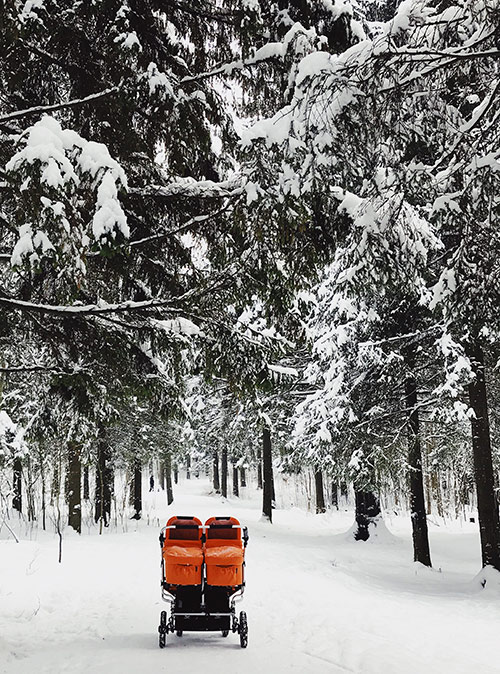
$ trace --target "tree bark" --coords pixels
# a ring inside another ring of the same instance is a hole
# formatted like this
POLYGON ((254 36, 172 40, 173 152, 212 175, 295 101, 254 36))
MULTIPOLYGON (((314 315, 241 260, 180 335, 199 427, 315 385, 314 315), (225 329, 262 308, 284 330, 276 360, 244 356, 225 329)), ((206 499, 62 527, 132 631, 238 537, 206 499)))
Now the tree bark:
POLYGON ((142 467, 140 461, 136 457, 134 464, 133 490, 133 507, 134 513, 131 518, 137 520, 141 519, 142 509, 142 467))
POLYGON ((321 470, 315 470, 315 480, 316 502, 316 514, 326 513, 325 497, 324 494, 323 476, 321 470))
POLYGON ((234 463, 233 466, 233 494, 235 497, 239 497, 239 481, 238 468, 234 463))
POLYGON ((114 477, 113 470, 110 464, 111 458, 111 454, 109 445, 104 438, 98 438, 98 452, 96 472, 95 509, 94 518, 96 523, 100 522, 106 527, 108 527, 111 519, 111 508, 113 492, 113 483, 114 477))
POLYGON ((177 484, 178 484, 178 467, 176 464, 174 467, 174 483, 177 484))
POLYGON ((76 442, 72 441, 68 443, 68 457, 67 494, 69 515, 68 516, 68 523, 77 533, 81 534, 81 446, 76 442))
POLYGON ((216 494, 220 493, 221 489, 220 481, 219 466, 219 458, 218 451, 216 448, 213 453, 213 487, 216 494))
POLYGON ((262 453, 260 447, 257 453, 257 489, 263 489, 263 485, 262 464, 262 453))
POLYGON ((188 479, 189 480, 191 476, 190 472, 191 464, 191 458, 189 454, 188 453, 186 460, 186 479, 188 479))
POLYGON ((468 353, 475 379, 469 384, 469 399, 474 415, 471 419, 474 472, 476 485, 478 513, 481 543, 482 561, 483 566, 490 565, 500 572, 500 526, 498 504, 495 495, 494 473, 493 469, 485 374, 484 355, 480 342, 477 337, 474 342, 468 346, 468 353))
POLYGON ((244 467, 242 466, 240 469, 240 481, 241 487, 246 487, 246 471, 244 467))
POLYGON ((269 520, 272 524, 272 511, 274 486, 273 481, 272 448, 270 430, 267 426, 263 426, 262 435, 262 456, 263 488, 263 516, 269 520))
POLYGON ((412 373, 415 363, 414 346, 410 345, 405 355, 405 361, 410 371, 405 382, 405 401, 408 418, 408 455, 410 490, 410 511, 412 526, 412 533, 414 556, 414 560, 428 567, 432 566, 431 560, 424 492, 424 481, 423 477, 421 443, 416 380, 412 373))
POLYGON ((337 510, 339 510, 338 494, 338 486, 336 482, 332 482, 331 487, 331 497, 332 507, 333 507, 337 510))
POLYGON ((83 499, 85 500, 89 500, 90 496, 89 472, 89 466, 85 465, 83 469, 83 499))
POLYGON ((227 448, 223 447, 222 451, 221 470, 221 493, 223 497, 227 498, 227 492, 228 470, 228 461, 227 448))
POLYGON ((165 465, 166 461, 160 461, 159 472, 159 485, 161 490, 165 490, 165 465))
POLYGON ((364 490, 362 491, 355 490, 355 516, 357 529, 354 533, 355 540, 361 540, 365 541, 369 539, 370 535, 370 525, 376 525, 376 522, 379 517, 381 512, 379 500, 373 492, 364 490))
POLYGON ((13 463, 13 496, 12 505, 14 509, 21 513, 22 511, 22 463, 21 458, 16 456, 13 463))
POLYGON ((167 500, 167 504, 169 505, 173 502, 174 498, 173 494, 172 477, 171 454, 170 452, 167 452, 164 466, 166 482, 167 500))
POLYGON ((348 497, 348 486, 346 482, 342 481, 341 480, 340 487, 340 493, 341 497, 347 501, 348 497))

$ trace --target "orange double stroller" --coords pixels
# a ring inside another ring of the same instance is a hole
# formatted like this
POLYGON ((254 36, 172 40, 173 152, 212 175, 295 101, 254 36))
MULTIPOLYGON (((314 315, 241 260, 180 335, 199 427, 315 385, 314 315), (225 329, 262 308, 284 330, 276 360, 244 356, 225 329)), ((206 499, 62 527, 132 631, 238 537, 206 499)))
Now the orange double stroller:
POLYGON ((174 631, 180 638, 184 631, 220 631, 225 638, 231 631, 239 634, 241 647, 246 648, 248 641, 248 626, 246 613, 242 611, 236 616, 235 602, 242 597, 245 585, 244 576, 244 555, 248 540, 248 530, 232 517, 210 517, 203 526, 198 518, 190 516, 175 516, 170 518, 160 534, 162 599, 170 603, 171 607, 170 617, 165 610, 160 613, 159 638, 159 648, 165 647, 167 634, 174 631))

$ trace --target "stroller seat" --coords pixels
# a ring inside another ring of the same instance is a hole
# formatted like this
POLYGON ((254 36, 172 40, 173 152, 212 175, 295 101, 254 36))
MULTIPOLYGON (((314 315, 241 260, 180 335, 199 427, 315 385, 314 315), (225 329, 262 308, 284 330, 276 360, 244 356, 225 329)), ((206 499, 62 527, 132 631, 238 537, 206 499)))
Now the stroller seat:
POLYGON ((167 584, 174 585, 201 585, 202 579, 203 555, 201 530, 201 521, 194 517, 186 517, 174 516, 168 520, 165 535, 162 552, 164 567, 164 577, 167 584))
POLYGON ((235 587, 243 584, 243 575, 244 552, 241 535, 240 522, 234 518, 220 518, 212 517, 205 523, 206 533, 205 553, 206 575, 207 584, 214 586, 235 587))

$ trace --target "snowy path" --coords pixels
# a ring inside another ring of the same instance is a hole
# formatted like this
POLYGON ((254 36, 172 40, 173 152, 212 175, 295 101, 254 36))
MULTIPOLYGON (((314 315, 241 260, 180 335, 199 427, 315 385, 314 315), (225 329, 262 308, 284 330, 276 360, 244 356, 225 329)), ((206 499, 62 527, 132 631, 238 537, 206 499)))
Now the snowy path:
POLYGON ((217 633, 186 633, 181 639, 169 634, 167 649, 161 651, 157 646, 158 612, 166 606, 160 601, 158 527, 127 522, 128 532, 65 537, 63 565, 57 563, 57 538, 39 531, 35 542, 0 541, 0 674, 122 674, 202 671, 206 674, 228 672, 313 673, 400 674, 492 674, 500 672, 498 641, 500 622, 500 591, 496 588, 480 592, 471 580, 478 569, 478 534, 433 532, 431 542, 436 566, 443 567, 443 573, 416 568, 412 563, 407 520, 398 524, 405 532, 396 538, 387 532, 377 544, 352 543, 344 533, 351 523, 352 513, 333 513, 323 516, 310 516, 298 510, 275 512, 275 525, 261 524, 258 498, 225 503, 207 494, 209 484, 199 479, 182 484, 173 508, 161 506, 161 494, 154 495, 157 504, 149 503, 149 513, 163 522, 169 514, 193 514, 204 520, 210 515, 233 514, 249 527, 251 539, 247 551, 247 588, 242 606, 249 616, 249 647, 243 651, 235 634, 224 639, 217 633))

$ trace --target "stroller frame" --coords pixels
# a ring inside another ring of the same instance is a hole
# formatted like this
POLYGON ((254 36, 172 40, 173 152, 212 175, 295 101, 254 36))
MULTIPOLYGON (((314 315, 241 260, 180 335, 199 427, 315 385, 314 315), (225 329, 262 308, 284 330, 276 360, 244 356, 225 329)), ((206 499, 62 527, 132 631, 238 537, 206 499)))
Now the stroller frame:
MULTIPOLYGON (((248 642, 248 625, 246 613, 242 610, 237 616, 236 603, 242 600, 245 586, 244 574, 241 584, 233 586, 215 586, 207 583, 206 562, 202 563, 201 584, 195 585, 177 585, 166 582, 163 548, 167 529, 202 529, 201 542, 205 546, 208 529, 240 529, 242 533, 241 539, 245 549, 249 540, 247 527, 234 524, 222 524, 217 521, 232 519, 228 517, 216 517, 210 525, 177 524, 163 527, 159 538, 162 551, 161 560, 161 599, 170 604, 170 615, 165 611, 161 611, 159 628, 159 648, 165 648, 168 633, 176 633, 177 637, 182 637, 184 631, 220 631, 223 637, 227 637, 230 631, 239 634, 241 647, 246 649, 248 642)), ((193 520, 193 517, 177 516, 177 520, 193 520)), ((245 561, 243 561, 242 575, 244 573, 245 561)))

